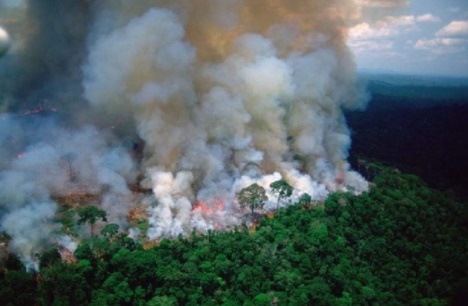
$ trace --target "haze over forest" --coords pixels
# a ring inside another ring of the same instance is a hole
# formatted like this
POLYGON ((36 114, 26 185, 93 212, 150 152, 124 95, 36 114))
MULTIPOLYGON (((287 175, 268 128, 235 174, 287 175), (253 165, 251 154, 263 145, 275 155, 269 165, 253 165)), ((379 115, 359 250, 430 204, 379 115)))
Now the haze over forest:
POLYGON ((83 305, 300 305, 404 304, 443 305, 460 302, 468 280, 464 257, 467 252, 467 150, 468 80, 464 74, 468 7, 453 0, 444 12, 435 4, 422 13, 419 1, 387 0, 306 1, 300 0, 93 1, 60 0, 44 1, 0 0, 0 304, 83 305))

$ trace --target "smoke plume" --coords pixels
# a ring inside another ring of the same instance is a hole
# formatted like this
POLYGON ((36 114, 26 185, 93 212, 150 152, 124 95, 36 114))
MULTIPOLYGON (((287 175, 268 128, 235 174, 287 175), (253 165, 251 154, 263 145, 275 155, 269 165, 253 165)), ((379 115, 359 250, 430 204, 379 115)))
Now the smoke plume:
POLYGON ((351 170, 346 160, 351 140, 342 109, 361 107, 367 98, 356 81, 353 57, 346 45, 347 29, 361 19, 362 9, 355 1, 243 0, 99 1, 58 0, 54 1, 30 1, 14 9, 15 22, 4 27, 11 33, 13 46, 8 54, 0 60, 0 106, 4 111, 0 120, 0 156, 2 164, 0 176, 0 229, 12 237, 10 248, 27 259, 50 243, 60 243, 60 226, 52 222, 60 203, 55 199, 79 192, 98 195, 94 203, 107 211, 111 219, 135 233, 125 218, 132 208, 144 206, 149 223, 148 238, 173 237, 196 230, 226 229, 244 222, 244 212, 236 202, 236 193, 255 182, 267 189, 269 198, 264 209, 276 209, 276 198, 269 189, 269 183, 283 178, 295 188, 291 202, 306 192, 319 201, 335 190, 367 191, 368 184, 359 174, 351 170), (145 197, 136 197, 131 190, 137 184, 152 192, 145 197), (27 19, 27 26, 19 25, 27 19))

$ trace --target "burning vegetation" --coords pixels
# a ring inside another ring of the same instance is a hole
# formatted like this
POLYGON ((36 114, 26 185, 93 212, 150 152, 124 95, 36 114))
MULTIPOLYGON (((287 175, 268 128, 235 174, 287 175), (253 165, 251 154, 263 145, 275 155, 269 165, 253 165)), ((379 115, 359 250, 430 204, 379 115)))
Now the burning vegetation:
POLYGON ((3 112, 0 121, 0 158, 2 165, 0 176, 0 230, 11 237, 9 248, 27 262, 50 245, 64 245, 90 233, 81 228, 74 229, 64 216, 89 204, 105 211, 109 222, 116 224, 131 237, 152 241, 198 232, 203 233, 213 230, 228 230, 247 222, 255 223, 258 218, 248 217, 257 212, 267 213, 288 205, 308 194, 312 202, 323 200, 333 191, 367 192, 368 184, 346 161, 351 138, 342 110, 358 108, 366 102, 366 94, 356 78, 352 55, 346 45, 346 30, 361 19, 364 10, 354 1, 265 1, 225 1, 209 0, 205 3, 184 0, 148 2, 104 1, 98 3, 66 0, 58 5, 29 0, 17 18, 26 18, 33 27, 10 29, 12 48, 1 60, 0 102, 3 112), (260 197, 244 192, 250 185, 263 192, 260 197))

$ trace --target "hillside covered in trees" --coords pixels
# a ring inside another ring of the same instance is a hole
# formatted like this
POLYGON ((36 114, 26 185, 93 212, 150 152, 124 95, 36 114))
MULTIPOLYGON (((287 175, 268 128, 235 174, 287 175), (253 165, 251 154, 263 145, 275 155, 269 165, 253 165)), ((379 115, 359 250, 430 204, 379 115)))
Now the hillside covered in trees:
POLYGON ((373 75, 365 77, 369 78, 368 89, 372 97, 365 111, 347 112, 346 117, 351 130, 353 141, 350 154, 352 164, 355 169, 362 170, 359 160, 369 158, 392 165, 406 172, 413 173, 419 176, 432 187, 454 194, 468 198, 468 158, 468 139, 465 134, 468 129, 468 78, 448 78, 399 76, 393 75, 373 75))
MULTIPOLYGON (((194 231, 190 236, 149 244, 142 235, 133 240, 115 224, 109 223, 102 227, 94 224, 107 222, 106 212, 93 206, 78 209, 63 206, 57 216, 66 233, 73 236, 78 224, 84 224, 91 236, 82 240, 73 255, 53 248, 38 256, 39 270, 27 269, 14 254, 8 254, 0 264, 0 305, 459 305, 465 300, 468 286, 468 221, 466 173, 468 169, 466 155, 467 106, 463 88, 457 87, 454 92, 447 86, 438 94, 449 97, 450 103, 444 104, 437 95, 427 93, 425 83, 414 86, 379 81, 369 84, 373 97, 366 112, 349 112, 347 118, 354 137, 350 157, 354 168, 361 172, 371 184, 370 192, 357 195, 336 192, 323 202, 312 202, 305 195, 299 202, 278 210, 275 214, 258 214, 265 195, 263 189, 255 184, 238 194, 239 203, 251 212, 245 224, 228 232, 210 232, 204 235, 194 231)), ((290 186, 282 180, 276 187, 279 202, 291 194, 290 186)), ((149 225, 146 221, 136 225, 143 234, 149 225)), ((8 242, 9 236, 0 234, 0 245, 8 242)))
POLYGON ((231 232, 211 232, 206 235, 195 234, 173 240, 163 240, 156 246, 147 249, 112 226, 106 226, 101 234, 82 241, 75 252, 76 259, 65 263, 54 248, 40 257, 40 272, 27 271, 12 254, 0 270, 0 304, 5 305, 221 305, 399 305, 444 305, 456 303, 460 298, 468 281, 466 257, 468 245, 467 218, 466 204, 426 186, 418 177, 376 164, 366 164, 366 173, 374 179, 373 187, 370 192, 358 196, 346 193, 335 193, 322 203, 299 203, 278 211, 274 216, 265 216, 255 228, 241 227, 231 232))

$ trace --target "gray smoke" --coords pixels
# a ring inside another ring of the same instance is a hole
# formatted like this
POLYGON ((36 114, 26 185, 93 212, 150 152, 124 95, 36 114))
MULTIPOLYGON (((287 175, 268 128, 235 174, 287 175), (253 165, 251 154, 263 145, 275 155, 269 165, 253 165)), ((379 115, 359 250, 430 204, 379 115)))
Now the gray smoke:
POLYGON ((84 66, 84 95, 91 104, 112 112, 129 114, 135 121, 138 134, 146 143, 143 167, 146 175, 142 185, 153 190, 158 204, 149 210, 151 228, 148 235, 151 239, 182 234, 194 228, 202 231, 239 223, 239 216, 227 220, 221 212, 236 211, 235 193, 250 183, 259 180, 267 189, 273 178, 286 178, 297 190, 298 195, 306 191, 317 199, 323 198, 329 191, 353 188, 358 191, 367 190, 367 184, 358 174, 350 170, 346 159, 351 139, 341 109, 359 107, 365 98, 356 86, 353 60, 345 44, 346 28, 359 12, 352 2, 304 1, 245 2, 239 1, 204 1, 210 5, 201 6, 189 1, 161 1, 159 7, 145 4, 111 4, 94 25, 89 47, 89 56, 84 66), (256 163, 266 174, 253 180, 242 175, 244 166, 256 163), (210 213, 201 217, 189 207, 195 200, 202 201, 210 213), (214 198, 225 204, 218 214, 214 198), (300 155, 302 163, 293 157, 300 155))
POLYGON ((103 196, 100 204, 109 214, 110 219, 114 222, 125 225, 128 211, 131 207, 131 194, 127 186, 135 180, 136 173, 134 162, 130 156, 123 148, 111 146, 101 132, 92 127, 83 127, 78 130, 67 130, 57 126, 52 120, 40 119, 33 123, 36 118, 15 118, 10 115, 3 115, 0 119, 0 155, 2 159, 0 178, 0 231, 5 231, 12 239, 9 247, 27 261, 31 261, 33 256, 55 241, 60 234, 60 226, 53 221, 58 208, 54 200, 81 193, 103 196))
MULTIPOLYGON (((292 201, 306 192, 319 201, 335 190, 367 191, 369 185, 359 174, 351 170, 346 160, 351 140, 342 109, 362 107, 367 97, 356 81, 353 57, 346 45, 346 30, 361 19, 366 2, 317 0, 310 1, 288 0, 213 0, 137 1, 111 0, 95 2, 83 0, 12 1, 7 8, 11 16, 10 22, 4 25, 12 39, 11 50, 0 61, 0 108, 3 112, 0 119, 0 208, 1 230, 11 236, 10 248, 27 260, 50 243, 71 240, 60 236, 60 226, 53 222, 60 197, 80 193, 97 195, 99 206, 107 211, 112 221, 127 227, 127 213, 136 206, 145 206, 149 224, 148 239, 171 237, 197 230, 224 229, 242 222, 243 213, 236 200, 236 192, 255 182, 267 188, 269 198, 265 210, 276 208, 276 199, 269 189, 270 182, 284 178, 295 188, 292 201), (144 199, 135 198, 129 187, 138 183, 154 193, 144 199)), ((0 13, 0 25, 6 17, 0 13)))

